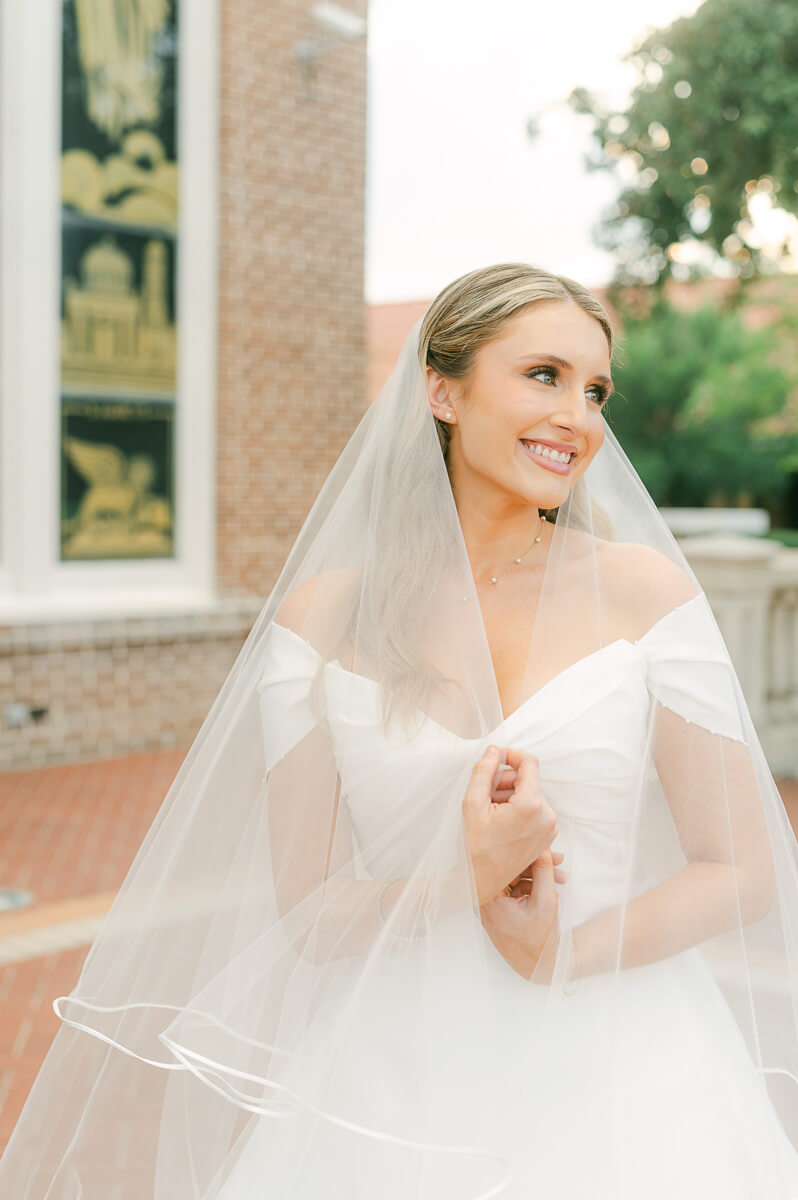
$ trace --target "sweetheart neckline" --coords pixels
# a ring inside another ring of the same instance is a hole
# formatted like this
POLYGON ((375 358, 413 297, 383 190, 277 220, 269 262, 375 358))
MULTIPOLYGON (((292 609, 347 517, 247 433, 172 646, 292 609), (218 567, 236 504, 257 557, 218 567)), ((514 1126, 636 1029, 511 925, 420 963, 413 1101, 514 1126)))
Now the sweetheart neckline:
MULTIPOLYGON (((569 664, 553 676, 527 697, 497 725, 486 733, 474 738, 464 738, 419 709, 425 720, 440 730, 462 742, 477 743, 492 739, 532 703, 575 669, 592 661, 603 653, 621 646, 638 647, 667 619, 688 606, 703 598, 704 593, 698 592, 687 600, 676 606, 652 624, 638 640, 621 637, 605 644, 569 664)), ((373 688, 380 688, 380 681, 345 668, 339 659, 329 659, 325 665, 336 667, 343 673, 352 678, 363 681, 373 688)), ((318 657, 322 657, 314 645, 296 631, 272 619, 270 624, 287 632, 307 646, 318 657)))
MULTIPOLYGON (((624 638, 618 638, 575 660, 545 682, 534 692, 528 696, 497 725, 492 729, 481 735, 471 738, 460 735, 438 722, 424 711, 419 709, 425 720, 443 732, 462 742, 476 743, 492 739, 522 712, 528 705, 574 669, 590 661, 605 652, 622 645, 633 647, 636 643, 624 638)), ((328 665, 336 667, 346 675, 365 682, 376 688, 380 687, 379 681, 352 671, 344 667, 337 659, 329 660, 328 665)))

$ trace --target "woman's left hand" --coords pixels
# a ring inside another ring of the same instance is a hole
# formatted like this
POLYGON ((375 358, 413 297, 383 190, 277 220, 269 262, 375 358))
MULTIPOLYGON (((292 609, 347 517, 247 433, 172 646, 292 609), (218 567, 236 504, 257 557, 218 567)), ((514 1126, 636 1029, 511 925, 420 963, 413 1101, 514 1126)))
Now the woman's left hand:
POLYGON ((557 868, 563 857, 560 853, 546 850, 529 868, 506 889, 481 907, 482 922, 497 949, 515 970, 525 978, 544 983, 551 981, 558 942, 558 895, 554 882, 565 882, 564 873, 557 868))

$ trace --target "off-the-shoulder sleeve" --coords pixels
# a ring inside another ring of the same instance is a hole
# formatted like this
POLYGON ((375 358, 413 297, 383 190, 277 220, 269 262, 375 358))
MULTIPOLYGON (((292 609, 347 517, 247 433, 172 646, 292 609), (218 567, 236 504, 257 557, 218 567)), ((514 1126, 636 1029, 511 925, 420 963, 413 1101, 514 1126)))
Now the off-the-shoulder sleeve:
POLYGON ((746 742, 741 694, 735 672, 713 614, 705 595, 700 593, 660 618, 636 644, 645 654, 647 687, 655 699, 690 722, 716 733, 746 742))
POLYGON ((289 628, 272 621, 264 636, 264 655, 263 666, 257 686, 263 736, 266 772, 318 724, 310 699, 310 686, 322 658, 311 644, 289 628))

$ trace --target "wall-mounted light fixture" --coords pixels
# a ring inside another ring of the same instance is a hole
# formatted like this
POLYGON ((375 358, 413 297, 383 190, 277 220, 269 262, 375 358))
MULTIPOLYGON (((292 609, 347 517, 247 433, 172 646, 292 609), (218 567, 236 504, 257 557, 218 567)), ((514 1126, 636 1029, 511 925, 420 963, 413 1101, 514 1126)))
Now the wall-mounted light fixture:
POLYGON ((316 62, 318 58, 344 41, 354 41, 366 36, 367 24, 365 19, 331 0, 320 0, 311 7, 310 14, 320 32, 318 37, 305 39, 295 44, 295 57, 307 76, 311 76, 315 72, 316 62))

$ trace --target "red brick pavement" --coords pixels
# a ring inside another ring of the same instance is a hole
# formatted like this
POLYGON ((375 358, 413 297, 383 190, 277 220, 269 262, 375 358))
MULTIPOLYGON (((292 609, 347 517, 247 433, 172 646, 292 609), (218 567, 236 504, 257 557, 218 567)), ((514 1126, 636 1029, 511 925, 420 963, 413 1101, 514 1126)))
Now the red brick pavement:
MULTIPOLYGON (((39 910, 53 923, 72 914, 66 900, 112 893, 118 888, 182 761, 185 751, 167 751, 0 775, 0 887, 21 887, 33 894, 35 907, 0 915, 0 932, 4 935, 26 926, 39 910)), ((59 1023, 51 1005, 55 996, 69 994, 76 981, 88 948, 84 946, 0 967, 0 1152, 6 1142, 59 1023)))
MULTIPOLYGON (((35 894, 34 907, 0 916, 0 937, 37 923, 54 923, 81 912, 103 911, 123 878, 186 752, 172 750, 116 759, 51 767, 0 776, 0 886, 25 888, 35 894)), ((52 999, 70 992, 76 981, 87 950, 86 946, 36 957, 0 967, 0 1150, 4 1147, 59 1023, 52 1009, 52 999)), ((798 780, 783 780, 778 783, 794 828, 798 834, 798 780)))

